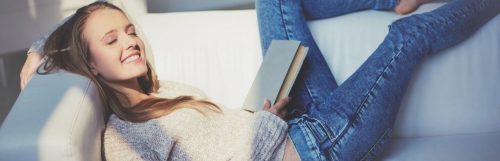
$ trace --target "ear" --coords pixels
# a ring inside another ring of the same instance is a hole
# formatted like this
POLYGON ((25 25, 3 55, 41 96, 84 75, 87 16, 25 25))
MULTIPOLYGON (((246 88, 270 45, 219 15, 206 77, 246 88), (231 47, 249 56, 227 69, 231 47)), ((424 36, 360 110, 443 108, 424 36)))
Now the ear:
POLYGON ((98 72, 96 68, 96 66, 94 62, 92 60, 89 65, 90 65, 90 70, 93 74, 94 76, 98 76, 99 73, 98 72))

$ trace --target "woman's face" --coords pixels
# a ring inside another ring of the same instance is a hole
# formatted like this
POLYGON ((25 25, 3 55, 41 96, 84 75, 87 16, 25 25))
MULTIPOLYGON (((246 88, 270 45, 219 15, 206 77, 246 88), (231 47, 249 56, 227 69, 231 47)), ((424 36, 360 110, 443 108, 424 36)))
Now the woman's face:
POLYGON ((100 9, 93 12, 87 19, 83 31, 83 36, 88 45, 90 52, 90 64, 93 74, 97 76, 100 76, 110 83, 132 80, 147 73, 147 68, 143 41, 137 36, 134 25, 132 24, 122 12, 112 9, 100 9))

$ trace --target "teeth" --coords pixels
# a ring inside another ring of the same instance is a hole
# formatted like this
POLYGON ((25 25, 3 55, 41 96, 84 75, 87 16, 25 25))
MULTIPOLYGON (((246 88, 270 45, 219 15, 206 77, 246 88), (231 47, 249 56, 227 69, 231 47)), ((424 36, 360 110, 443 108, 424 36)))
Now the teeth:
POLYGON ((139 59, 139 55, 134 55, 129 57, 123 62, 125 63, 129 63, 134 61, 138 59, 139 59))

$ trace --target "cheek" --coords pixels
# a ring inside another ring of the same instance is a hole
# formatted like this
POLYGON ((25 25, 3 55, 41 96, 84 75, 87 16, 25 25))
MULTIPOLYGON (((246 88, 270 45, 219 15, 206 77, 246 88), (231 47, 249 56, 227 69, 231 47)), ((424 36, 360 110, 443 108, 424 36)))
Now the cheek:
POLYGON ((145 45, 141 38, 138 38, 137 41, 139 46, 141 50, 145 55, 146 51, 145 45))
MULTIPOLYGON (((144 60, 140 63, 126 64, 122 64, 121 60, 122 52, 121 48, 116 48, 110 46, 106 47, 96 48, 91 49, 92 56, 91 58, 94 65, 95 69, 99 74, 99 76, 106 80, 111 82, 116 81, 120 81, 132 79, 143 75, 147 73, 147 67, 145 63, 145 55, 143 55, 144 60)), ((139 43, 140 48, 144 50, 144 45, 141 43, 139 43)), ((143 50, 141 54, 145 54, 143 50)))
POLYGON ((101 76, 107 80, 111 80, 115 79, 120 75, 120 71, 119 71, 121 64, 120 60, 121 50, 119 50, 111 48, 91 48, 90 53, 91 51, 91 59, 92 65, 94 68, 99 74, 101 76))
POLYGON ((114 47, 98 47, 94 48, 91 48, 90 51, 92 57, 97 66, 110 65, 115 63, 119 63, 119 58, 121 54, 121 50, 113 48, 114 47))

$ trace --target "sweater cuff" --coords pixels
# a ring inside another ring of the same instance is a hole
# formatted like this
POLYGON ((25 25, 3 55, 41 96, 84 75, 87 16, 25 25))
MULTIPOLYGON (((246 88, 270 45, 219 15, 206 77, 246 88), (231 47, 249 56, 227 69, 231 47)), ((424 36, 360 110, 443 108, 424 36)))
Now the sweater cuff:
POLYGON ((256 113, 256 117, 254 131, 254 141, 251 148, 255 150, 254 151, 251 156, 252 160, 268 160, 272 158, 278 157, 279 158, 283 157, 284 145, 288 127, 288 124, 283 120, 277 116, 269 112, 265 111, 260 111, 256 113))
POLYGON ((27 54, 34 53, 36 53, 41 54, 42 52, 45 41, 42 39, 35 41, 30 47, 27 52, 27 54))

